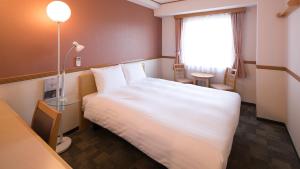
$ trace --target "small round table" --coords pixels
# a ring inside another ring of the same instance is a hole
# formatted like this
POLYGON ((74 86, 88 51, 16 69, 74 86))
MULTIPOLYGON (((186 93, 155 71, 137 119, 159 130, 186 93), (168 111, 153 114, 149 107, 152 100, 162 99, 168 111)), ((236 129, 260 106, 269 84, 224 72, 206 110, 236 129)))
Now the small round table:
MULTIPOLYGON (((48 105, 55 109, 59 112, 63 114, 67 107, 72 105, 80 103, 79 102, 79 100, 75 98, 71 97, 69 98, 64 99, 66 100, 61 100, 59 101, 55 98, 49 99, 44 101, 48 104, 48 105)), ((56 152, 59 154, 67 150, 71 145, 72 141, 70 137, 63 136, 62 125, 61 125, 60 124, 59 131, 59 135, 56 148, 56 152)), ((61 124, 62 124, 62 120, 61 119, 61 124)))
POLYGON ((205 83, 205 87, 209 87, 210 85, 210 79, 214 77, 215 77, 215 75, 207 73, 191 73, 191 75, 194 79, 193 83, 196 85, 198 80, 206 82, 205 83))

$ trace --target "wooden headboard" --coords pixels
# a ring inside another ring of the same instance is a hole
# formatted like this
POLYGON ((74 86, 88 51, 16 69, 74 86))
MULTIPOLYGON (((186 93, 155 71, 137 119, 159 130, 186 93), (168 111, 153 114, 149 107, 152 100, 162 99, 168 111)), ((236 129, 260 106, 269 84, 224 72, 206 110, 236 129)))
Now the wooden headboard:
POLYGON ((79 78, 79 94, 81 98, 81 99, 85 96, 89 94, 97 92, 97 90, 95 80, 93 75, 92 72, 88 72, 90 73, 80 75, 79 78))
MULTIPOLYGON (((97 92, 97 90, 95 80, 93 75, 92 72, 88 72, 90 73, 80 75, 79 78, 79 94, 81 99, 81 101, 83 97, 89 94, 97 92)), ((85 112, 81 111, 79 117, 79 130, 83 130, 87 128, 87 127, 91 125, 91 122, 84 118, 84 113, 85 112)))

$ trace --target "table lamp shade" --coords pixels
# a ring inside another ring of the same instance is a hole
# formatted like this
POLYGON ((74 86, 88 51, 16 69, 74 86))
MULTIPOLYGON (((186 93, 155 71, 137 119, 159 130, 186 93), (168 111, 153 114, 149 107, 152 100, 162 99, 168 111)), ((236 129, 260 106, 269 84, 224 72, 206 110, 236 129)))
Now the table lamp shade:
POLYGON ((78 42, 74 41, 73 44, 75 47, 76 52, 81 52, 85 47, 84 46, 79 44, 78 42))
POLYGON ((53 1, 49 3, 47 7, 47 14, 49 18, 55 22, 64 22, 68 20, 70 18, 71 14, 71 10, 67 4, 61 1, 53 1))

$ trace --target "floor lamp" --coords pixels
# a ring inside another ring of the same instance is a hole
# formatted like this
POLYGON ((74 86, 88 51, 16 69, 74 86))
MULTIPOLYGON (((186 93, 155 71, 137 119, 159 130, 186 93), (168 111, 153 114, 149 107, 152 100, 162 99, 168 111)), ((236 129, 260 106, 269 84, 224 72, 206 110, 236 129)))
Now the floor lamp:
POLYGON ((53 21, 57 23, 57 49, 58 47, 57 54, 57 80, 58 78, 57 86, 56 95, 59 102, 60 96, 60 89, 61 83, 60 79, 61 75, 61 67, 60 69, 61 63, 61 56, 60 47, 61 47, 60 43, 61 23, 65 22, 69 19, 71 15, 71 11, 68 5, 65 3, 61 1, 53 1, 49 3, 47 7, 47 14, 49 18, 53 21))
MULTIPOLYGON (((60 29, 61 23, 65 22, 70 18, 71 14, 71 10, 67 4, 61 1, 53 1, 48 4, 47 9, 47 14, 49 18, 53 21, 57 23, 57 43, 58 47, 57 58, 57 87, 56 91, 57 105, 56 105, 58 110, 61 110, 62 106, 61 97, 61 93, 60 88, 62 84, 61 83, 61 60, 60 41, 60 29)), ((71 144, 71 139, 67 137, 63 137, 61 130, 60 131, 60 136, 58 140, 58 144, 56 150, 59 154, 60 153, 66 150, 71 144)))

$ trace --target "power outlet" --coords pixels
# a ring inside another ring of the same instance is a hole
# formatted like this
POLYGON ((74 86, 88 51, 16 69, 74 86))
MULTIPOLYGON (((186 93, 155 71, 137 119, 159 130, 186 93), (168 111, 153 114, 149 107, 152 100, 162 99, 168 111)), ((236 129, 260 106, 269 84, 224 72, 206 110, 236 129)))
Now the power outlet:
POLYGON ((77 56, 75 60, 75 63, 76 67, 80 67, 81 65, 81 57, 77 56))

